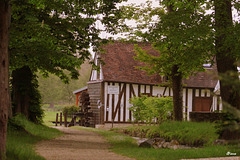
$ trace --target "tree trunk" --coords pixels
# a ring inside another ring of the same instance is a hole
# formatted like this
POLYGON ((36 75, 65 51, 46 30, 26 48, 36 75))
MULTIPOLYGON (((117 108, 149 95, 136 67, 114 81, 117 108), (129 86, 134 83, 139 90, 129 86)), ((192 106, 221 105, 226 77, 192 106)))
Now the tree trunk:
POLYGON ((183 119, 183 95, 182 78, 182 74, 178 72, 178 66, 176 65, 175 64, 172 68, 172 80, 173 96, 173 105, 174 109, 173 110, 173 114, 174 120, 178 121, 182 121, 183 119))
POLYGON ((6 142, 7 130, 8 110, 10 105, 9 90, 9 55, 8 51, 9 39, 9 35, 10 15, 10 2, 6 0, 0 0, 0 160, 6 158, 5 151, 6 153, 6 142))
POLYGON ((29 67, 25 66, 23 68, 17 69, 12 72, 12 93, 13 97, 12 99, 14 107, 14 114, 20 113, 25 115, 28 119, 29 115, 29 111, 28 110, 30 106, 30 97, 32 90, 32 84, 33 76, 32 72, 29 67))
MULTIPOLYGON (((231 4, 231 0, 215 0, 215 16, 216 44, 216 55, 217 67, 219 75, 220 76, 224 74, 230 76, 231 73, 231 77, 231 78, 239 80, 237 73, 239 72, 237 70, 236 59, 231 52, 232 50, 230 44, 235 43, 233 42, 231 43, 227 42, 227 35, 231 35, 230 30, 231 30, 233 26, 232 17, 231 4)), ((240 98, 239 91, 236 90, 231 84, 227 83, 227 81, 223 79, 220 79, 220 91, 221 97, 223 101, 238 109, 240 109, 240 98)))
MULTIPOLYGON (((174 120, 178 121, 182 121, 183 119, 183 96, 182 89, 183 91, 182 84, 182 74, 178 72, 178 68, 179 69, 177 65, 174 65, 172 68, 171 78, 172 82, 173 94, 173 116, 174 120)), ((173 4, 170 3, 170 0, 169 2, 169 6, 168 4, 167 9, 168 13, 174 12, 173 8, 173 4)), ((178 27, 177 25, 176 28, 178 27)))
POLYGON ((30 96, 29 95, 25 95, 24 98, 23 103, 22 107, 23 105, 22 112, 28 119, 29 115, 29 110, 28 112, 30 105, 30 96))

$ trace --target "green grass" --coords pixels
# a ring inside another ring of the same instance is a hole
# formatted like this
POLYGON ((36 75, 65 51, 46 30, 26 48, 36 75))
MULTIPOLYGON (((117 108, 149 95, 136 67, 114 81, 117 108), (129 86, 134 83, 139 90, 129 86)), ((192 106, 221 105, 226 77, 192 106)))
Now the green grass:
MULTIPOLYGON (((56 113, 58 113, 59 115, 60 116, 60 113, 62 111, 49 111, 45 110, 44 112, 45 116, 43 117, 43 121, 46 126, 55 126, 55 123, 49 122, 52 121, 56 121, 56 113)), ((73 119, 70 117, 67 118, 68 122, 69 122, 73 119)), ((64 123, 64 118, 63 116, 62 121, 64 123)), ((58 121, 60 121, 60 117, 59 118, 58 116, 58 121)), ((79 119, 80 118, 77 118, 77 122, 79 119)), ((65 125, 63 124, 62 124, 63 127, 65 125)))
POLYGON ((51 111, 62 111, 64 107, 68 106, 70 105, 54 105, 53 109, 52 107, 51 109, 50 104, 43 104, 42 107, 44 110, 51 111))
POLYGON ((28 121, 25 117, 19 115, 10 120, 8 127, 7 142, 7 152, 6 152, 8 160, 43 160, 44 158, 36 154, 34 150, 34 146, 38 141, 50 139, 61 135, 63 134, 59 131, 55 129, 42 125, 37 125, 33 123, 28 121))
POLYGON ((197 158, 218 157, 225 157, 227 152, 236 153, 239 157, 240 153, 240 146, 210 146, 201 148, 193 149, 179 149, 175 150, 171 149, 163 149, 143 148, 139 148, 135 140, 129 136, 123 134, 117 133, 111 132, 113 131, 108 131, 96 129, 79 127, 73 127, 79 129, 83 129, 96 132, 104 136, 111 145, 111 150, 116 153, 139 160, 174 160, 188 158, 197 158))
POLYGON ((55 124, 49 121, 56 121, 56 113, 60 113, 59 114, 61 113, 58 111, 46 111, 45 109, 44 114, 45 114, 43 118, 43 121, 46 126, 55 126, 55 124))

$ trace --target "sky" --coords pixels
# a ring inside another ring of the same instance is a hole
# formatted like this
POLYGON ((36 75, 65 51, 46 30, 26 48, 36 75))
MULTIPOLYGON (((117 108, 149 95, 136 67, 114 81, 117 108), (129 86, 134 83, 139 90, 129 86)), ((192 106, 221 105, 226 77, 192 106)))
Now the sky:
MULTIPOLYGON (((134 3, 132 4, 140 5, 142 3, 146 3, 147 0, 129 0, 126 2, 124 2, 119 5, 128 5, 134 3)), ((103 31, 100 35, 100 37, 104 38, 115 37, 113 38, 123 37, 123 34, 119 34, 115 35, 114 36, 108 33, 104 32, 103 31)), ((237 21, 240 21, 240 17, 238 17, 236 10, 233 10, 233 19, 237 21)), ((148 1, 152 1, 152 5, 155 7, 158 7, 159 5, 159 0, 150 0, 148 1)), ((132 21, 127 21, 127 25, 128 24, 132 26, 136 26, 136 24, 134 20, 130 20, 132 21)), ((97 24, 99 28, 104 28, 101 24, 100 22, 97 24)), ((214 11, 209 11, 209 13, 212 12, 214 11)))
MULTIPOLYGON (((142 3, 147 3, 145 2, 149 0, 129 0, 126 2, 124 2, 119 5, 119 6, 124 5, 128 5, 134 3, 132 4, 140 5, 142 3)), ((119 34, 115 35, 114 36, 108 33, 104 32, 103 31, 100 35, 100 37, 104 38, 115 37, 113 38, 123 37, 123 34, 119 34)), ((150 0, 148 1, 152 1, 152 6, 156 7, 159 6, 159 0, 150 0)), ((136 26, 136 24, 134 20, 129 20, 128 19, 127 24, 132 26, 136 26)), ((97 27, 103 28, 103 27, 100 23, 96 24, 99 26, 97 27)))
MULTIPOLYGON (((132 4, 140 5, 142 3, 146 3, 147 0, 129 0, 126 2, 124 2, 119 5, 128 5, 134 3, 132 4)), ((100 37, 105 38, 114 37, 116 39, 119 37, 124 37, 122 33, 121 34, 113 35, 110 34, 106 32, 102 32, 100 35, 100 37)), ((233 12, 233 19, 237 21, 240 21, 240 16, 239 18, 235 9, 233 12)), ((159 0, 150 0, 148 1, 152 1, 152 6, 154 7, 158 7, 159 5, 159 0)), ((132 26, 136 26, 136 24, 134 20, 129 21, 131 20, 127 21, 127 24, 132 26)), ((104 26, 99 22, 96 24, 98 28, 103 29, 104 29, 104 26)), ((93 56, 95 55, 93 54, 95 53, 91 52, 93 56)), ((211 12, 213 11, 208 11, 211 12)))

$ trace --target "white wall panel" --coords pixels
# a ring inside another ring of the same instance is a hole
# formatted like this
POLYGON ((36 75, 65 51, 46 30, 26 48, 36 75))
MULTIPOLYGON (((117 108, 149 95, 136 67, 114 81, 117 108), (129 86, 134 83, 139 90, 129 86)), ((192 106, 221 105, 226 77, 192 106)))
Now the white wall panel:
POLYGON ((150 93, 150 85, 146 85, 146 93, 150 93))
POLYGON ((104 115, 104 121, 106 121, 106 117, 107 113, 106 115, 107 111, 107 87, 108 85, 106 81, 104 84, 104 113, 105 117, 104 115))
POLYGON ((199 97, 199 89, 196 89, 195 92, 195 96, 198 97, 199 97))
POLYGON ((128 84, 126 84, 126 121, 130 120, 129 119, 129 104, 130 106, 129 99, 130 94, 129 96, 130 89, 130 85, 128 84))
POLYGON ((207 91, 206 89, 207 95, 207 97, 210 97, 211 96, 210 92, 211 93, 209 89, 207 91))
POLYGON ((201 90, 201 97, 205 97, 206 90, 201 90))
POLYGON ((145 85, 141 85, 141 92, 139 93, 144 93, 145 89, 145 85))
POLYGON ((189 121, 189 112, 192 112, 192 101, 193 103, 192 96, 193 98, 192 93, 193 95, 193 90, 192 89, 188 89, 188 111, 187 118, 189 121))

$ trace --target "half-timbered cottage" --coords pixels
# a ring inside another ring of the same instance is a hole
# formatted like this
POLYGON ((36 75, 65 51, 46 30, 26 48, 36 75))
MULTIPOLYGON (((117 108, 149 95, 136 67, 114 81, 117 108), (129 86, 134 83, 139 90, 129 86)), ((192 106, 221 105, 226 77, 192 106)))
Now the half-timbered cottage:
MULTIPOLYGON (((143 71, 136 68, 145 64, 134 60, 135 53, 134 50, 134 44, 121 42, 116 42, 114 43, 110 43, 102 47, 105 52, 100 53, 96 53, 94 60, 95 64, 100 67, 99 71, 93 69, 88 84, 88 92, 90 96, 91 110, 97 114, 97 123, 102 124, 106 122, 115 122, 119 123, 132 121, 133 117, 131 112, 129 109, 130 106, 129 99, 134 96, 140 96, 141 94, 151 96, 173 96, 172 89, 165 85, 158 86, 165 83, 167 79, 157 74, 149 76, 145 71, 143 71), (100 62, 104 61, 104 65, 100 62)), ((215 96, 211 94, 215 89, 217 82, 210 73, 216 69, 208 66, 206 68, 206 72, 197 73, 195 76, 191 76, 183 81, 184 85, 183 94, 183 107, 184 118, 189 119, 189 112, 197 111, 206 112, 222 109, 219 103, 219 97, 215 96)), ((144 43, 138 44, 145 50, 152 54, 156 53, 156 51, 152 50, 150 44, 144 43)))

